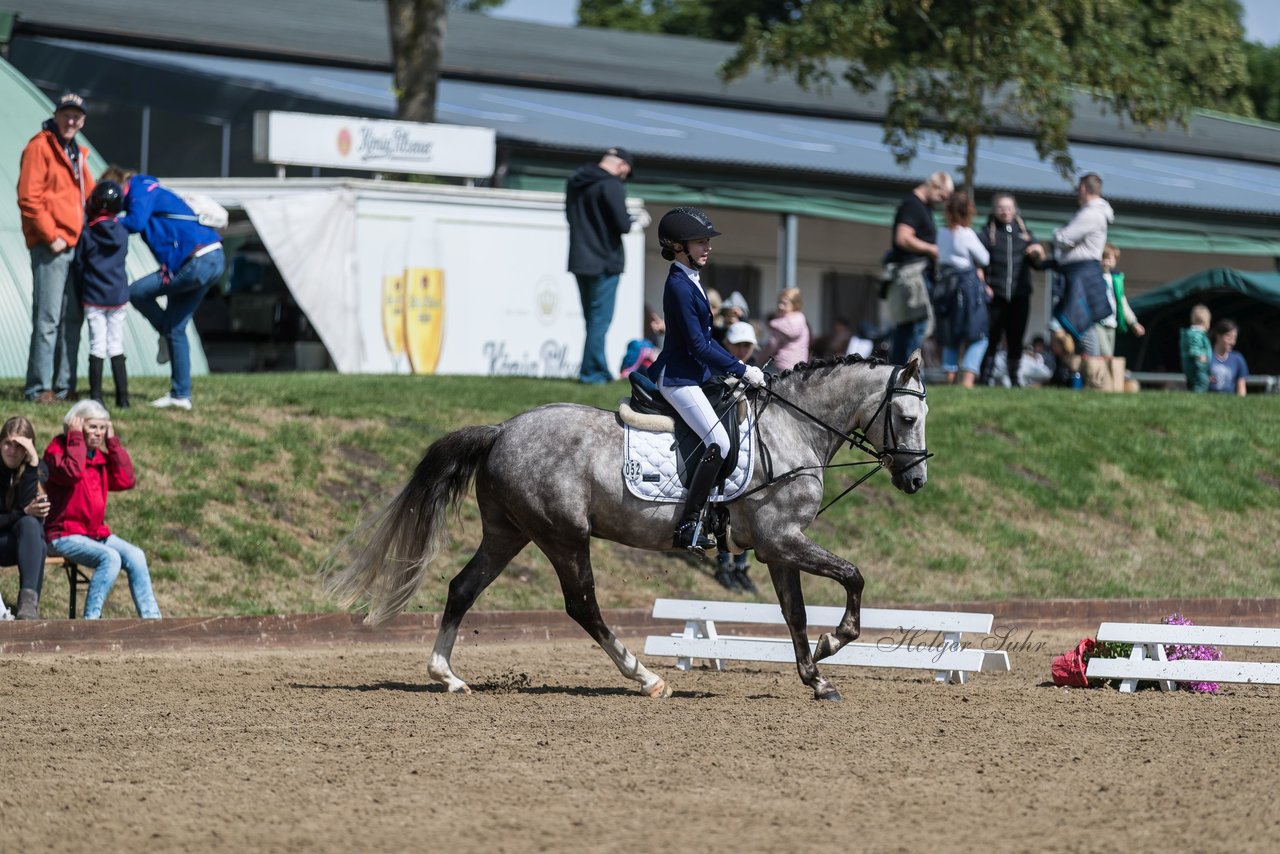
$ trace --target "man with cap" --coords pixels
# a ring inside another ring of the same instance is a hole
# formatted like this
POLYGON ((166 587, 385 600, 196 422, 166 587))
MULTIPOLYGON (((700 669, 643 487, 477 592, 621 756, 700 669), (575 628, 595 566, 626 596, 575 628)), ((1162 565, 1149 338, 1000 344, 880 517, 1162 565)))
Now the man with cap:
POLYGON ((85 222, 85 203, 95 184, 87 163, 87 150, 75 141, 85 122, 85 101, 79 94, 65 93, 58 101, 53 115, 23 149, 17 193, 23 234, 31 256, 33 285, 32 306, 32 329, 24 394, 28 400, 48 403, 74 396, 75 372, 82 317, 80 303, 68 282, 72 259, 85 222))
POLYGON ((624 182, 631 173, 634 159, 626 149, 615 147, 607 150, 598 162, 582 164, 570 177, 566 186, 566 216, 570 227, 568 269, 577 279, 585 322, 586 337, 579 375, 579 382, 590 384, 608 383, 613 379, 605 357, 605 338, 613 316, 617 287, 625 265, 622 238, 632 228, 632 220, 627 210, 624 182))

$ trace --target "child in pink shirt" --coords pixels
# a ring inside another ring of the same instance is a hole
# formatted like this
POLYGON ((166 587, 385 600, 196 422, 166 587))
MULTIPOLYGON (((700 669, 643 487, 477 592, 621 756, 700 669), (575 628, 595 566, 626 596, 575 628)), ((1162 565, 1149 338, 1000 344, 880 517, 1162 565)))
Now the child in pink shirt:
POLYGON ((809 358, 810 334, 806 319, 801 310, 802 302, 799 289, 793 287, 782 290, 779 295, 777 315, 768 322, 769 337, 756 360, 762 364, 772 358, 772 367, 779 371, 787 370, 809 358))

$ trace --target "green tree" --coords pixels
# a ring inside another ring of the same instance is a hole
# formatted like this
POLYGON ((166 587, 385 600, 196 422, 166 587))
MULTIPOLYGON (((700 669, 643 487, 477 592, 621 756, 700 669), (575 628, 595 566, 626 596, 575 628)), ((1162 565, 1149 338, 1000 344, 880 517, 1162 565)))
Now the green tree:
POLYGON ((757 63, 773 74, 791 73, 801 86, 823 88, 842 80, 860 92, 881 91, 885 97, 884 140, 901 164, 911 162, 925 133, 936 132, 944 141, 966 147, 964 186, 971 189, 979 138, 1010 131, 1030 134, 1041 159, 1050 161, 1065 178, 1074 172, 1067 139, 1077 92, 1086 92, 1119 117, 1147 127, 1183 121, 1189 109, 1206 106, 1249 112, 1240 10, 1235 0, 1062 0, 1053 3, 998 0, 808 0, 785 21, 748 20, 739 49, 721 71, 726 79, 738 78, 757 63))
POLYGON ((1280 46, 1269 47, 1256 43, 1250 43, 1245 46, 1249 79, 1246 91, 1256 116, 1271 122, 1280 122, 1280 46))
POLYGON ((578 8, 579 25, 585 26, 697 37, 738 43, 744 35, 747 19, 752 18, 766 24, 790 20, 804 4, 804 0, 580 0, 578 8))

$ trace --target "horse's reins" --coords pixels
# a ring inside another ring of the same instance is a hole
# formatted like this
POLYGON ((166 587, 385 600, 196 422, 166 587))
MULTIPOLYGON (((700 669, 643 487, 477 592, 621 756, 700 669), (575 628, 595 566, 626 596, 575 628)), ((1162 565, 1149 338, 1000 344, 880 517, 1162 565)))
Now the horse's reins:
POLYGON ((875 459, 860 462, 797 467, 777 477, 768 474, 764 483, 738 496, 736 501, 762 490, 776 483, 806 471, 832 468, 875 464, 876 468, 870 470, 821 508, 816 515, 820 515, 826 510, 881 469, 887 467, 905 457, 908 462, 901 471, 906 472, 933 456, 927 449, 899 448, 891 416, 886 410, 895 394, 907 394, 923 400, 926 392, 895 385, 903 367, 894 365, 885 391, 877 408, 867 423, 869 428, 884 413, 882 450, 877 450, 868 439, 865 431, 856 428, 849 433, 840 430, 791 401, 768 386, 763 386, 760 390, 812 421, 839 438, 851 448, 862 451, 875 459))

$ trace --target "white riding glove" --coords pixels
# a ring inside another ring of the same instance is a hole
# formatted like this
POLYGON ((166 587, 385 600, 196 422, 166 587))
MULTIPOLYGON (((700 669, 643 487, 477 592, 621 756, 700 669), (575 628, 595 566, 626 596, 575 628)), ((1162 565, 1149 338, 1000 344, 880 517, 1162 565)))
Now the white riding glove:
POLYGON ((763 387, 767 381, 764 373, 758 366, 746 365, 743 380, 748 384, 754 387, 763 387))

